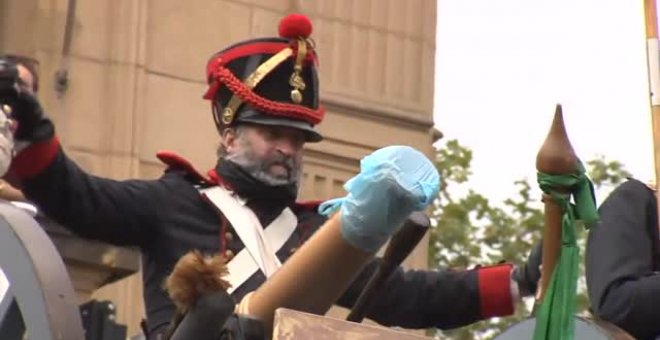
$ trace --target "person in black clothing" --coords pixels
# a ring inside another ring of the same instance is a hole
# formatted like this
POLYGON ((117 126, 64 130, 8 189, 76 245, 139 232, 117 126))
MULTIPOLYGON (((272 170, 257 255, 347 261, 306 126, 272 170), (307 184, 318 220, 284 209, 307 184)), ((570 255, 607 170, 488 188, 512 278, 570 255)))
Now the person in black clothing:
POLYGON ((660 335, 660 318, 657 310, 660 305, 660 260, 657 207, 656 193, 654 189, 635 179, 630 179, 614 190, 599 208, 600 220, 599 224, 589 232, 586 254, 586 280, 592 310, 596 316, 618 326, 638 339, 654 339, 660 335))
MULTIPOLYGON (((158 157, 169 166, 158 180, 112 180, 87 174, 68 158, 58 142, 54 127, 35 98, 28 93, 3 95, 12 100, 19 126, 16 136, 25 146, 19 149, 10 173, 22 186, 24 193, 46 214, 80 236, 118 244, 138 246, 142 252, 144 294, 149 338, 156 338, 167 326, 175 309, 161 285, 179 258, 193 249, 206 254, 225 254, 229 261, 231 296, 237 301, 263 283, 273 268, 252 259, 251 239, 234 222, 245 216, 233 213, 247 207, 271 245, 277 257, 268 259, 273 263, 282 262, 327 219, 317 212, 318 203, 298 203, 296 199, 301 173, 303 143, 319 142, 323 138, 314 128, 325 116, 319 101, 316 53, 310 39, 311 23, 302 15, 291 15, 280 23, 280 37, 256 39, 240 42, 213 55, 207 65, 208 90, 204 97, 211 101, 214 120, 220 136, 217 166, 204 176, 183 158, 168 152, 159 153, 158 157), (210 195, 213 190, 220 193, 220 198, 210 195)), ((534 294, 539 276, 540 252, 535 251, 524 265, 501 264, 463 271, 445 270, 430 271, 398 269, 386 284, 383 293, 367 312, 367 316, 381 324, 409 328, 455 328, 490 317, 507 315, 513 312, 516 296, 534 294)), ((378 263, 374 260, 336 303, 350 308, 378 263)))
POLYGON ((0 60, 4 60, 12 63, 16 65, 16 69, 18 72, 18 85, 24 90, 37 94, 39 90, 39 72, 38 74, 39 63, 36 59, 22 55, 14 54, 7 54, 3 55, 0 55, 0 60))
MULTIPOLYGON (((12 54, 0 55, 0 69, 6 68, 10 65, 15 65, 13 74, 1 72, 7 76, 0 77, 0 81, 7 86, 13 86, 23 91, 34 94, 38 92, 39 83, 37 70, 38 62, 31 58, 24 56, 12 54)), ((14 141, 13 136, 13 132, 16 126, 16 122, 11 119, 11 107, 0 101, 0 176, 3 176, 7 171, 12 157, 11 153, 14 141)), ((19 193, 4 181, 0 179, 0 197, 6 197, 11 199, 18 198, 23 199, 19 193)))
MULTIPOLYGON (((11 64, 15 65, 16 74, 14 76, 17 85, 23 91, 30 92, 35 95, 39 92, 39 84, 38 61, 32 58, 26 56, 14 54, 0 55, 0 63, 11 64)), ((11 114, 11 108, 0 102, 0 174, 4 175, 8 169, 11 161, 13 146, 14 142, 13 133, 16 127, 14 121, 10 118, 11 114)), ((22 203, 15 203, 28 210, 34 215, 36 213, 31 205, 25 202, 25 196, 17 189, 4 180, 0 178, 0 199, 22 203)))

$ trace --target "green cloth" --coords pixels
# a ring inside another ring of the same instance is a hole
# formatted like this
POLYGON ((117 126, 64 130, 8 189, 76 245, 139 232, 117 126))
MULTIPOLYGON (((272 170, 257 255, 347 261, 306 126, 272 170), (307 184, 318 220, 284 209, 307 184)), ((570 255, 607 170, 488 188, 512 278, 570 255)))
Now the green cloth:
POLYGON ((538 173, 538 183, 543 192, 551 196, 562 209, 562 242, 560 250, 560 254, 549 285, 537 313, 534 340, 567 340, 574 339, 574 319, 578 273, 579 251, 576 240, 576 221, 581 220, 587 228, 591 227, 598 219, 592 184, 586 175, 583 165, 578 161, 577 172, 571 175, 551 175, 543 173, 538 173), (556 187, 570 188, 568 193, 562 193, 555 191, 556 187), (571 203, 571 196, 575 203, 571 203))

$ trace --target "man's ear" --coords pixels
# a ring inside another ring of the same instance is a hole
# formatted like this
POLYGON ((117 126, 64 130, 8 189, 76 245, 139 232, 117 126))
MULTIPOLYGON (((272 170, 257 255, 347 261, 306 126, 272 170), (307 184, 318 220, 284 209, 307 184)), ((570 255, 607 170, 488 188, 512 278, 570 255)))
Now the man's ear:
POLYGON ((233 128, 226 128, 222 131, 221 136, 221 142, 223 146, 226 151, 231 151, 235 145, 237 141, 237 137, 236 130, 233 128))

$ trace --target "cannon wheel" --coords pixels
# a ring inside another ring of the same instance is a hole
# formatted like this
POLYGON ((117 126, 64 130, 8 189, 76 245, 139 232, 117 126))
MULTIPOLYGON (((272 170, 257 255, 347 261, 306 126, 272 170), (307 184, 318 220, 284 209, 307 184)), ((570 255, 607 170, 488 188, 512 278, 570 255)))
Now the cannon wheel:
POLYGON ((59 254, 47 235, 35 220, 22 210, 7 202, 0 202, 0 331, 3 335, 3 339, 24 339, 23 332, 27 335, 26 339, 65 340, 84 339, 84 333, 75 294, 64 264, 59 254))
MULTIPOLYGON (((586 340, 634 340, 634 338, 619 328, 609 323, 603 321, 590 319, 577 316, 575 318, 575 339, 586 340)), ((495 338, 497 340, 529 340, 533 337, 536 319, 530 318, 513 325, 495 338)))

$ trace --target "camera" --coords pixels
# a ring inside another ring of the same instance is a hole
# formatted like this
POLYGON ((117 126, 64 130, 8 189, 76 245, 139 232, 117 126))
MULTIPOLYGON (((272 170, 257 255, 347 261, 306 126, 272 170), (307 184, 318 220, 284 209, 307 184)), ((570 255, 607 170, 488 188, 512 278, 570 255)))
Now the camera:
POLYGON ((0 112, 4 115, 10 116, 12 112, 11 104, 4 102, 4 97, 16 95, 20 90, 20 80, 18 68, 16 63, 5 58, 0 57, 0 112))
POLYGON ((16 63, 5 58, 0 58, 0 95, 14 94, 20 91, 20 81, 18 68, 16 63))

